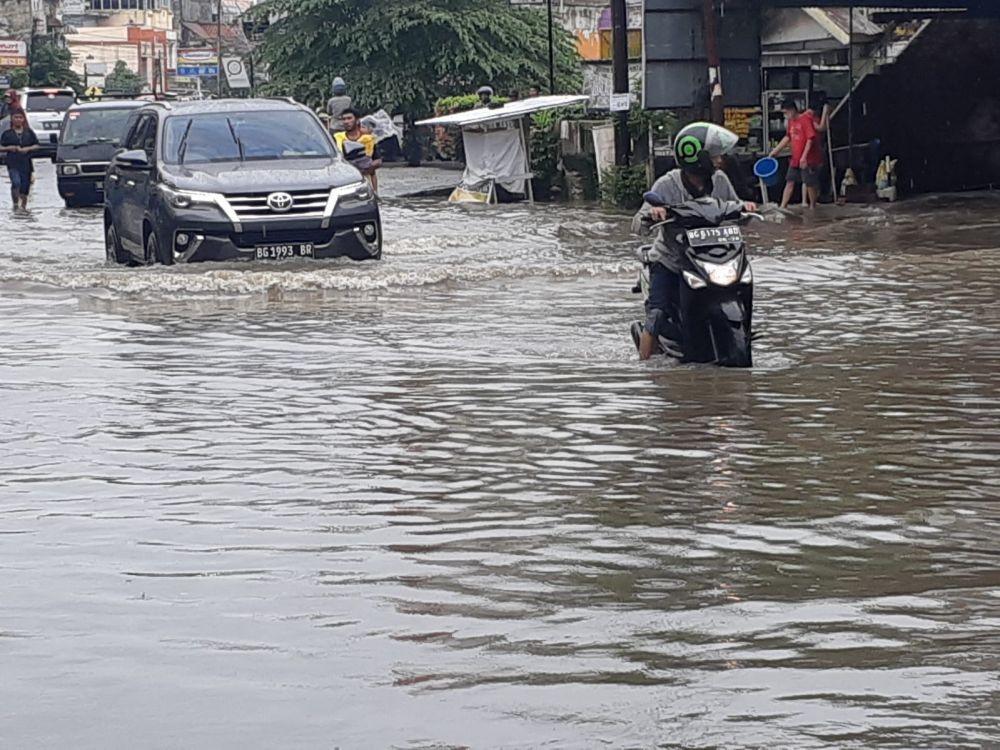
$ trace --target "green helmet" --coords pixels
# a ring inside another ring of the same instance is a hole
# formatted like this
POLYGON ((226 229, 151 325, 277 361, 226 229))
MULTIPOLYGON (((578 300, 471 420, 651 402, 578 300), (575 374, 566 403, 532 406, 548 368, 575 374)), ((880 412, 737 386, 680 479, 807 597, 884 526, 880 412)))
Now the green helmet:
POLYGON ((674 152, 675 160, 680 168, 696 166, 701 160, 700 155, 704 150, 711 157, 721 156, 733 150, 739 139, 736 134, 723 127, 712 123, 702 122, 695 122, 686 126, 679 131, 674 141, 674 152))

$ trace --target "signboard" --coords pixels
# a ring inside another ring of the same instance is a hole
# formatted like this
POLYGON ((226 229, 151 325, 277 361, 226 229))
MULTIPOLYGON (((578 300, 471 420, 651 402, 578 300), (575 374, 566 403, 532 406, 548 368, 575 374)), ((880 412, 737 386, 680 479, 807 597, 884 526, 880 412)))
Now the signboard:
POLYGON ((10 76, 6 75, 0 75, 0 89, 8 89, 11 85, 11 80, 10 76))
POLYGON ((198 48, 196 49, 179 49, 177 55, 177 65, 176 72, 179 77, 214 77, 219 75, 218 58, 216 51, 212 49, 198 48))
POLYGON ((223 57, 223 66, 229 87, 233 89, 249 89, 251 86, 248 74, 242 59, 238 57, 223 57))
POLYGON ((0 39, 0 67, 27 67, 28 62, 27 55, 27 44, 21 40, 11 39, 0 39))
POLYGON ((631 102, 630 94, 626 93, 612 93, 610 96, 610 101, 609 108, 611 112, 625 111, 629 110, 631 102))

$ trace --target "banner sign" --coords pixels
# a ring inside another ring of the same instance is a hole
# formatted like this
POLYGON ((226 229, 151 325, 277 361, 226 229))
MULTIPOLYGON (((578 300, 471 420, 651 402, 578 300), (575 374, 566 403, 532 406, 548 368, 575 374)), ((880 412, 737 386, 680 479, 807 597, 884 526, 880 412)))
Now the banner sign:
POLYGON ((27 54, 27 44, 21 40, 11 39, 0 39, 0 67, 27 67, 28 63, 27 54))
POLYGON ((231 89, 246 89, 251 88, 249 77, 242 58, 238 57, 223 57, 223 66, 229 86, 231 89))
POLYGON ((179 77, 213 77, 219 75, 218 58, 216 51, 212 49, 197 48, 199 49, 179 49, 177 55, 177 67, 176 72, 179 77))

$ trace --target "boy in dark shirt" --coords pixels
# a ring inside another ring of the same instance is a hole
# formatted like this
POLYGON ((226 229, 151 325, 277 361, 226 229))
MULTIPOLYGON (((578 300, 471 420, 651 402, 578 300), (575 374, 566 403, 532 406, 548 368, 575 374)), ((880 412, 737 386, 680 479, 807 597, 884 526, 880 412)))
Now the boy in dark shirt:
POLYGON ((11 127, 0 135, 0 150, 5 153, 8 172, 11 182, 11 192, 14 208, 27 208, 27 200, 30 192, 33 167, 32 162, 32 152, 38 149, 39 144, 36 134, 27 124, 27 119, 23 110, 15 110, 11 112, 11 127))

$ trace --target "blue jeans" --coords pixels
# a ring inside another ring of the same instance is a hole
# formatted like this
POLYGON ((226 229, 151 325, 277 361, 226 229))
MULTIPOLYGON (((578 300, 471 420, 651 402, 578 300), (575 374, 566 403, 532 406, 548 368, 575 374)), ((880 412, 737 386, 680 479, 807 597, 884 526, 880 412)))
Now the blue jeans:
POLYGON ((13 167, 8 165, 8 174, 11 181, 11 187, 12 191, 17 191, 21 196, 26 196, 30 193, 31 183, 31 174, 30 170, 21 168, 13 167))
POLYGON ((675 304, 679 293, 680 276, 659 263, 653 263, 650 267, 650 288, 649 297, 646 304, 647 316, 644 330, 655 336, 659 334, 661 322, 670 308, 675 304))

